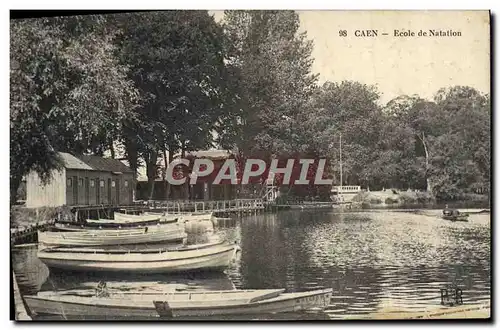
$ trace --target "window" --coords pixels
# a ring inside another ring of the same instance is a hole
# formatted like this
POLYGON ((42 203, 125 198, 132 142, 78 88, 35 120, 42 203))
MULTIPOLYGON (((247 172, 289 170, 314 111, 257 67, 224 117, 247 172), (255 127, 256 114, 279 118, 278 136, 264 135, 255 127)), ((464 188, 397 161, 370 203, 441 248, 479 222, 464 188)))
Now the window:
POLYGON ((114 187, 115 187, 115 183, 114 179, 111 183, 111 186, 114 187))
POLYGON ((96 180, 92 179, 90 181, 90 186, 93 187, 95 186, 95 181, 96 180))
POLYGON ((104 187, 104 180, 100 180, 100 187, 104 187))
POLYGON ((128 180, 125 180, 124 182, 124 186, 127 187, 128 187, 128 180))
POLYGON ((83 178, 79 178, 79 186, 82 187, 83 187, 84 183, 84 179, 83 178))
POLYGON ((72 186, 72 180, 73 179, 69 178, 67 180, 67 186, 70 187, 72 186))

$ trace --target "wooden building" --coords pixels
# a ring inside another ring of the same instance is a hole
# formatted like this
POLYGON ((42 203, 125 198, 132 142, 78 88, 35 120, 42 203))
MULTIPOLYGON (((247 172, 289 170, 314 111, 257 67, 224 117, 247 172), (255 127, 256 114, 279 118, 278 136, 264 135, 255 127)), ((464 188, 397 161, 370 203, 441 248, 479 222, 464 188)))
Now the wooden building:
POLYGON ((131 169, 118 160, 114 159, 108 159, 95 156, 76 156, 66 153, 59 153, 64 162, 64 169, 52 172, 52 179, 44 186, 35 172, 29 174, 26 179, 26 207, 32 208, 48 206, 52 207, 66 205, 70 206, 81 205, 127 205, 133 203, 134 174, 131 169))
MULTIPOLYGON (((185 156, 186 159, 190 160, 191 167, 196 159, 210 159, 214 164, 214 170, 211 176, 199 177, 195 185, 188 185, 187 191, 191 200, 228 200, 236 198, 237 187, 226 180, 219 184, 212 184, 221 167, 226 160, 235 157, 231 152, 224 150, 202 150, 196 151, 187 152, 185 156)), ((173 190, 174 198, 182 198, 184 191, 184 186, 175 186, 173 190)), ((179 158, 181 156, 177 154, 175 158, 179 158)))

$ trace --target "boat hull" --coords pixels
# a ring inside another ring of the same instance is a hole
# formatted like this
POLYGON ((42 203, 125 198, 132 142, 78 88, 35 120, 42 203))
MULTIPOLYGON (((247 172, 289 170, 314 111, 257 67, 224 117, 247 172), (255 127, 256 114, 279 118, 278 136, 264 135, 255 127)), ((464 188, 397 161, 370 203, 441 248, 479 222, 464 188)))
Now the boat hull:
POLYGON ((121 254, 116 256, 111 254, 101 253, 71 253, 49 252, 39 251, 38 258, 50 268, 79 271, 108 272, 122 272, 147 274, 158 273, 168 273, 198 271, 221 271, 228 267, 236 253, 237 247, 233 246, 215 247, 209 247, 195 252, 187 251, 183 254, 178 252, 167 252, 147 255, 142 258, 140 253, 121 254), (133 255, 133 258, 126 258, 133 255))
POLYGON ((297 312, 312 309, 323 309, 327 307, 331 300, 332 292, 331 288, 326 290, 320 290, 302 293, 286 293, 274 298, 258 301, 253 303, 227 306, 211 306, 200 308, 190 308, 192 307, 166 309, 162 302, 154 302, 160 317, 169 317, 170 313, 174 317, 198 317, 224 315, 240 315, 251 314, 258 315, 268 313, 274 313, 297 312))
POLYGON ((141 244, 167 242, 173 242, 182 241, 188 237, 183 226, 174 225, 155 226, 149 227, 146 232, 146 228, 136 229, 94 230, 66 232, 38 232, 38 242, 46 246, 96 246, 141 244))
MULTIPOLYGON (((332 289, 327 289, 298 293, 282 293, 284 290, 254 290, 264 292, 259 299, 256 293, 256 299, 250 299, 243 297, 223 299, 197 300, 182 300, 170 299, 159 296, 153 297, 137 297, 131 296, 126 299, 85 297, 73 298, 66 298, 31 296, 25 296, 25 300, 31 312, 35 314, 46 314, 70 316, 97 317, 103 318, 119 316, 123 318, 150 318, 201 317, 206 316, 229 315, 260 314, 265 313, 294 312, 316 308, 325 308, 330 304, 332 289)), ((240 290, 234 290, 233 295, 239 295, 240 290)))
POLYGON ((467 222, 468 220, 469 215, 467 214, 462 214, 460 215, 455 215, 457 216, 451 215, 444 215, 441 217, 445 220, 452 221, 458 221, 467 222))

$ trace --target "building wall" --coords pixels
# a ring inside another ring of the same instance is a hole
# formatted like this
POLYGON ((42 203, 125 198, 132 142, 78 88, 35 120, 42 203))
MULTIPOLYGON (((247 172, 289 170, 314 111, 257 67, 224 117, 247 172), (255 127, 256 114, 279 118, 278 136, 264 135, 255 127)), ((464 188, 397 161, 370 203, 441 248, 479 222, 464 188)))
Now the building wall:
POLYGON ((26 207, 30 208, 34 208, 47 206, 54 207, 66 204, 66 185, 65 181, 66 175, 66 170, 62 169, 61 171, 52 171, 52 179, 45 185, 43 185, 38 175, 34 172, 30 173, 26 178, 26 207))
POLYGON ((134 186, 132 173, 114 174, 110 172, 91 171, 81 170, 67 170, 66 179, 66 193, 67 205, 90 205, 109 204, 118 205, 131 204, 133 201, 133 192, 134 186))

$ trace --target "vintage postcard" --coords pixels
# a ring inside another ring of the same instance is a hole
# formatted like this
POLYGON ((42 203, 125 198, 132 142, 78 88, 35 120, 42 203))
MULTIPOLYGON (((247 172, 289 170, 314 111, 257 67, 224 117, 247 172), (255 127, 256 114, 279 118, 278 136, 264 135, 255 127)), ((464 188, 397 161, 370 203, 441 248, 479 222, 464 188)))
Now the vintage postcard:
POLYGON ((491 291, 491 228, 490 224, 491 166, 490 11, 238 11, 171 10, 162 11, 106 13, 58 12, 35 17, 21 11, 10 12, 10 196, 12 320, 147 320, 151 321, 230 320, 279 320, 490 319, 491 291))

